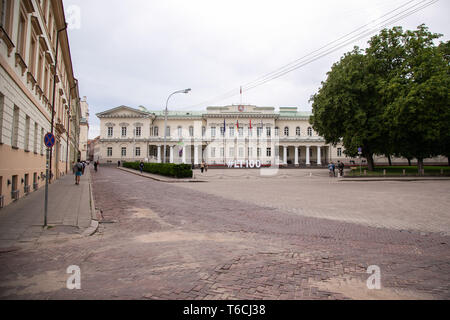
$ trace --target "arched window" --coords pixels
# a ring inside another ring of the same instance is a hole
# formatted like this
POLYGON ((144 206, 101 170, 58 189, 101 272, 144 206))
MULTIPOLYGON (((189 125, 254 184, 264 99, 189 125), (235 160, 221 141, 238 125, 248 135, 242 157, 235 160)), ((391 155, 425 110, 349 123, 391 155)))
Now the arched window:
POLYGON ((279 127, 275 127, 275 136, 279 136, 279 127))
POLYGON ((202 126, 202 136, 205 136, 206 134, 206 127, 204 126, 202 126))
POLYGON ((285 136, 289 136, 289 127, 285 127, 284 130, 284 134, 285 136))
POLYGON ((300 136, 301 135, 301 131, 300 127, 296 127, 296 136, 300 136))
POLYGON ((155 137, 156 136, 159 136, 159 133, 158 126, 155 126, 154 129, 153 133, 155 137))
POLYGON ((179 125, 177 129, 178 131, 178 137, 182 137, 182 127, 180 126, 179 125))
POLYGON ((308 136, 310 136, 311 138, 312 134, 312 128, 310 127, 308 127, 308 136))

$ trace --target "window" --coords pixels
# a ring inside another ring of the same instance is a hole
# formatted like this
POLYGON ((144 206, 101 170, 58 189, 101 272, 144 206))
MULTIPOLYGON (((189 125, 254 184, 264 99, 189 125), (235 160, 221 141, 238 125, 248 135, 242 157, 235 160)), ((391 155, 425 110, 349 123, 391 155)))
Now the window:
POLYGON ((271 135, 271 127, 266 127, 266 133, 267 137, 270 137, 271 135))
POLYGON ((258 127, 257 130, 257 137, 261 137, 262 135, 263 127, 258 127))
POLYGON ((127 152, 127 148, 126 147, 122 147, 121 150, 121 156, 124 157, 126 156, 127 152))
POLYGON ((252 157, 252 149, 253 151, 252 147, 248 147, 248 157, 252 157))
POLYGON ((195 127, 191 126, 189 128, 189 136, 192 137, 194 136, 194 128, 195 127))
POLYGON ((40 51, 38 61, 37 77, 37 82, 41 89, 44 87, 43 84, 43 76, 42 78, 43 64, 44 58, 43 53, 44 52, 40 51))
POLYGON ((279 127, 275 127, 275 136, 277 136, 278 138, 279 134, 279 127))
POLYGON ((216 127, 211 127, 211 137, 215 137, 216 135, 216 127))
POLYGON ((0 93, 0 143, 4 142, 3 141, 2 134, 3 123, 4 105, 4 95, 0 93))
POLYGON ((141 127, 136 127, 135 129, 135 133, 136 137, 140 137, 141 135, 141 127))
POLYGON ((229 135, 230 137, 234 137, 234 126, 230 126, 229 129, 229 135))
POLYGON ((13 5, 14 1, 6 1, 2 0, 1 2, 0 0, 0 24, 5 30, 9 36, 11 38, 13 10, 13 5))
POLYGON ((159 130, 157 126, 156 125, 153 129, 153 135, 155 136, 159 136, 159 130))
POLYGON ((338 157, 342 157, 342 148, 337 148, 337 155, 338 157))
POLYGON ((182 137, 182 128, 180 125, 177 129, 178 135, 178 137, 182 137))
POLYGON ((257 157, 260 157, 261 155, 261 148, 258 147, 257 150, 257 157))
POLYGON ((230 157, 234 157, 234 147, 230 147, 229 151, 229 155, 230 157))
POLYGON ((248 130, 248 137, 252 137, 252 135, 253 129, 249 127, 248 130))
POLYGON ((310 127, 309 126, 307 130, 308 136, 310 136, 311 138, 312 134, 312 128, 310 127))
POLYGON ((11 144, 13 148, 18 148, 18 143, 19 123, 19 108, 16 106, 14 106, 13 117, 13 123, 11 139, 11 144))
POLYGON ((166 136, 169 136, 170 138, 170 128, 168 125, 166 128, 166 136))
POLYGON ((297 127, 296 130, 296 136, 301 136, 301 131, 300 127, 297 127))
POLYGON ((140 157, 141 153, 141 151, 140 147, 136 147, 135 150, 135 155, 136 157, 140 157))
POLYGON ((239 149, 239 157, 244 157, 244 149, 245 148, 241 147, 239 149))
POLYGON ((216 148, 214 147, 212 147, 211 150, 211 157, 214 158, 215 156, 215 152, 216 148))
POLYGON ((206 127, 204 126, 202 126, 202 137, 204 137, 206 133, 206 127))
POLYGON ((220 128, 221 136, 223 137, 225 134, 225 128, 223 127, 220 128))
POLYGON ((122 127, 121 129, 121 133, 122 137, 126 137, 127 133, 127 127, 122 127))
POLYGON ((271 148, 267 148, 266 151, 266 155, 267 157, 271 157, 271 148))
POLYGON ((35 73, 35 65, 36 55, 37 41, 34 32, 31 38, 30 47, 29 58, 29 62, 28 67, 29 65, 29 70, 34 77, 35 73))
POLYGON ((29 151, 30 126, 30 118, 27 114, 25 124, 24 146, 24 149, 27 151, 29 151))
POLYGON ((284 134, 285 136, 289 136, 289 127, 285 127, 284 130, 284 134))
POLYGON ((47 97, 49 97, 49 87, 48 85, 49 71, 47 63, 45 67, 44 78, 44 89, 43 87, 44 95, 47 97))
POLYGON ((40 136, 41 140, 41 155, 45 154, 44 153, 44 130, 45 129, 41 128, 41 138, 40 136))
POLYGON ((239 137, 243 137, 244 136, 244 132, 243 127, 239 127, 238 131, 239 133, 239 137))
POLYGON ((113 127, 108 127, 107 133, 108 137, 112 137, 113 135, 113 127))
POLYGON ((112 147, 107 147, 107 157, 112 157, 112 147))
POLYGON ((33 149, 34 153, 38 154, 36 153, 38 152, 37 148, 39 146, 37 146, 38 130, 38 125, 35 121, 34 126, 34 131, 33 142, 34 140, 33 145, 34 146, 33 149))
POLYGON ((222 146, 220 149, 220 156, 223 157, 224 157, 224 149, 222 146))
POLYGON ((25 57, 25 46, 27 25, 27 21, 26 14, 21 10, 20 9, 19 18, 18 28, 17 39, 17 52, 23 57, 21 58, 25 57))

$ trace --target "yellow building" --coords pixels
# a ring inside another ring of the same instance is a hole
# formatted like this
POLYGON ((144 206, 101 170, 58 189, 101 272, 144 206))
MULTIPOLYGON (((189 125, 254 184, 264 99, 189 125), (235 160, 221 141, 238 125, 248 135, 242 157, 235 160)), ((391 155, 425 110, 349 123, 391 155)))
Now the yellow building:
POLYGON ((80 102, 77 81, 74 77, 65 20, 63 4, 61 0, 2 0, 0 4, 0 164, 0 206, 4 206, 43 186, 45 182, 46 154, 43 138, 47 132, 53 132, 56 138, 56 143, 52 151, 52 177, 57 178, 68 173, 71 168, 71 164, 79 155, 78 147, 79 143, 80 102))

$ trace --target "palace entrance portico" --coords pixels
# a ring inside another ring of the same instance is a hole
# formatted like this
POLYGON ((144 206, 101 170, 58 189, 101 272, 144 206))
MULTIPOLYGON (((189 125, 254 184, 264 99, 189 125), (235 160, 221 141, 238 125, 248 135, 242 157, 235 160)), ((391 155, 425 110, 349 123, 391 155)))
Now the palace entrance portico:
POLYGON ((279 165, 290 166, 326 166, 330 160, 329 146, 325 145, 287 145, 280 143, 278 150, 279 165))

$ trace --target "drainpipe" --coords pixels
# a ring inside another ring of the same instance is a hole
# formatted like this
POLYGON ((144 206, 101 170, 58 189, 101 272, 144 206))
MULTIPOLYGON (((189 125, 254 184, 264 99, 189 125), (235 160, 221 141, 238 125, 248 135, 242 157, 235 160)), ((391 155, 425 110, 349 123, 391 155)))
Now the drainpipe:
POLYGON ((69 96, 69 109, 68 126, 67 130, 68 134, 67 139, 66 160, 66 174, 68 174, 68 162, 69 154, 70 136, 70 130, 71 106, 71 91, 78 85, 78 81, 75 77, 74 79, 75 80, 75 84, 71 89, 70 87, 69 96))

